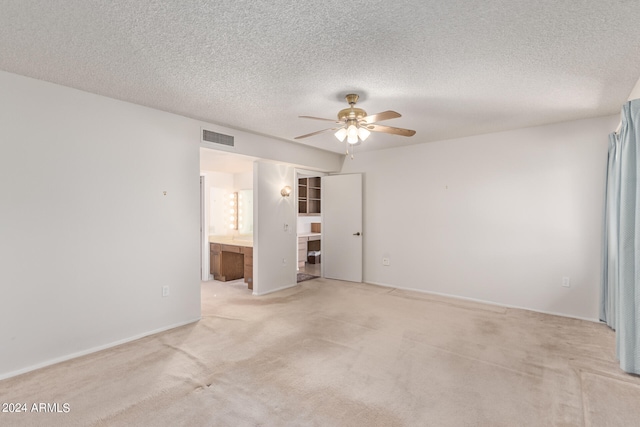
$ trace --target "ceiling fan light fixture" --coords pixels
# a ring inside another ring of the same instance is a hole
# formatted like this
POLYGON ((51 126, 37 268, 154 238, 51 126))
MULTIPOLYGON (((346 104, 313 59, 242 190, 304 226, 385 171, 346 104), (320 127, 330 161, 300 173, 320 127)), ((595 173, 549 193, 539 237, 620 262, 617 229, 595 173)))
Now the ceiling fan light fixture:
POLYGON ((337 139, 341 142, 343 142, 347 136, 347 131, 345 128, 341 128, 334 134, 337 139))
POLYGON ((346 151, 353 159, 353 151, 355 146, 363 142, 370 136, 371 132, 377 132, 410 137, 417 133, 413 130, 382 125, 377 122, 402 117, 399 113, 389 110, 370 115, 364 110, 355 106, 359 98, 357 94, 349 94, 345 97, 350 107, 343 109, 338 112, 337 119, 329 119, 310 116, 298 116, 301 118, 305 118, 332 122, 339 125, 339 127, 330 128, 295 137, 296 140, 309 137, 326 132, 335 131, 334 136, 341 142, 347 141, 346 151))
POLYGON ((364 141, 368 138, 371 132, 365 128, 363 127, 359 127, 358 130, 358 135, 361 140, 364 141))

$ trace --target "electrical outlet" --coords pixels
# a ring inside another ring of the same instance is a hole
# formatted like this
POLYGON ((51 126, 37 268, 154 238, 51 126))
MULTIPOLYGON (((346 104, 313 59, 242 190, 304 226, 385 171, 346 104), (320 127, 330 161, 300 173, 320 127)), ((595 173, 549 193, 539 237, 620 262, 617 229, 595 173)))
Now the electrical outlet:
POLYGON ((382 262, 383 266, 390 266, 390 258, 386 257, 382 259, 382 262))
POLYGON ((569 288, 571 286, 570 281, 570 277, 565 277, 567 276, 563 277, 562 278, 562 286, 565 287, 569 288))
POLYGON ((163 286, 162 289, 162 297, 166 297, 169 296, 169 286, 163 286))
POLYGON ((287 224, 285 223, 283 227, 283 231, 286 232, 290 231, 289 230, 289 224, 287 224))

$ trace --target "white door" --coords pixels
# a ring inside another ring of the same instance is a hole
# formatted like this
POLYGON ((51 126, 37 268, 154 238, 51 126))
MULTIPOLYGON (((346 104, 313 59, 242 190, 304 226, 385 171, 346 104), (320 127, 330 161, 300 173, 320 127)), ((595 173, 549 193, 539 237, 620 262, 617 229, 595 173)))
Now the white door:
POLYGON ((322 218, 322 247, 321 251, 323 271, 323 276, 327 278, 357 282, 362 282, 362 174, 357 174, 322 176, 322 198, 321 202, 322 218))

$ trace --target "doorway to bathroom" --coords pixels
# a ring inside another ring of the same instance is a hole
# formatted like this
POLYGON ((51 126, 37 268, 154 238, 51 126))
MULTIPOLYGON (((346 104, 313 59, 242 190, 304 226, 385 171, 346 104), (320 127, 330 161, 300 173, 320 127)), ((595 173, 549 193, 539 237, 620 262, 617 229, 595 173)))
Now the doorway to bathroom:
POLYGON ((216 280, 252 289, 253 277, 253 164, 257 158, 200 147, 201 212, 201 277, 203 281, 216 280))

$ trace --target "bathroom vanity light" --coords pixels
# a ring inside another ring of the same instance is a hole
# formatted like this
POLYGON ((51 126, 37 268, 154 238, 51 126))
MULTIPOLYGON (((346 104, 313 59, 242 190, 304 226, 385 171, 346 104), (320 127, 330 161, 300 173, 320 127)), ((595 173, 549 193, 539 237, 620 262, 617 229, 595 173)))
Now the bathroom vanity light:
POLYGON ((230 208, 229 209, 229 229, 234 230, 238 230, 239 216, 238 195, 237 191, 229 194, 229 200, 230 198, 229 204, 230 208))

